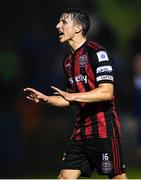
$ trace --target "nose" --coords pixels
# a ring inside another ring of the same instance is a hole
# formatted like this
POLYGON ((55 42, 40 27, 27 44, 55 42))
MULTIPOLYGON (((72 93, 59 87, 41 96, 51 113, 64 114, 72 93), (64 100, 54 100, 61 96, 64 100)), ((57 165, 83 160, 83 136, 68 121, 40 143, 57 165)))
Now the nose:
POLYGON ((59 22, 56 26, 57 29, 61 29, 60 28, 61 23, 59 22))

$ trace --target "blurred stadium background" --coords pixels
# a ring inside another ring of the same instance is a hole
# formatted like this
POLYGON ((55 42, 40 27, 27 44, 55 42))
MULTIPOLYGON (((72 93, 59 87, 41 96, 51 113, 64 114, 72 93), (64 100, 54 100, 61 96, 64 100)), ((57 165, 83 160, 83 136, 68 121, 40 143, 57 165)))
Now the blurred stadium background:
MULTIPOLYGON (((46 94, 51 94, 50 86, 55 85, 65 90, 62 63, 62 59, 66 51, 65 47, 59 44, 55 27, 59 18, 61 12, 64 8, 71 7, 81 8, 88 13, 91 19, 91 28, 89 32, 89 39, 100 43, 113 55, 116 77, 116 87, 115 91, 117 98, 117 105, 120 118, 122 124, 123 140, 123 144, 128 178, 141 178, 141 89, 141 1, 139 0, 82 0, 22 0, 0 0, 0 17, 1 21, 0 34, 0 125, 0 178, 56 178, 59 171, 62 154, 67 141, 69 139, 73 127, 74 109, 60 109, 43 105, 36 105, 29 102, 25 99, 22 89, 28 86, 36 88, 46 94)), ((97 175, 92 178, 98 178, 97 175)))

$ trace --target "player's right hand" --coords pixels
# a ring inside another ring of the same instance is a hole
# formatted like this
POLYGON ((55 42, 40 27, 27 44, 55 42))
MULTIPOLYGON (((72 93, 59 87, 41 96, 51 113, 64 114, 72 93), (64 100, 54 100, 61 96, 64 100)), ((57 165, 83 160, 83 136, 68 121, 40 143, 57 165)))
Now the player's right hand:
POLYGON ((24 88, 23 91, 25 92, 26 96, 26 98, 36 103, 47 103, 47 96, 40 92, 32 88, 26 87, 28 88, 24 88))

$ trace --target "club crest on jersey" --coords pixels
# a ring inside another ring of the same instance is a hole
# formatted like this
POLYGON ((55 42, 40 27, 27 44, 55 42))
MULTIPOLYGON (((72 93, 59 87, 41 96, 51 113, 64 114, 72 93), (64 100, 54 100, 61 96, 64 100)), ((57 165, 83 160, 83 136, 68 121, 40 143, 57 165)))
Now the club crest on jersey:
POLYGON ((99 63, 100 62, 104 61, 108 61, 109 59, 107 53, 104 51, 100 51, 96 53, 98 58, 99 63))
POLYGON ((104 174, 105 173, 110 173, 111 172, 113 168, 112 164, 109 160, 106 160, 102 161, 101 167, 104 174))
POLYGON ((85 66, 88 62, 87 56, 83 54, 84 55, 81 55, 80 60, 79 64, 80 62, 80 67, 85 67, 85 66))

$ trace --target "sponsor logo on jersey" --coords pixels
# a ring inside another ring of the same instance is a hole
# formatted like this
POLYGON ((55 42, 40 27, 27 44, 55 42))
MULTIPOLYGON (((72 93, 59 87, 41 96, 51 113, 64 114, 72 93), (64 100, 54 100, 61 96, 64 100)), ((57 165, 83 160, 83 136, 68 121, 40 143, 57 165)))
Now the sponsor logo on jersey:
POLYGON ((87 56, 83 54, 84 55, 81 55, 79 62, 80 63, 80 67, 85 67, 85 66, 88 62, 87 56))
POLYGON ((107 72, 108 73, 112 72, 112 66, 107 66, 109 65, 105 66, 101 66, 96 69, 96 73, 98 74, 99 73, 107 72))
POLYGON ((104 51, 100 51, 96 53, 98 58, 99 63, 100 62, 104 61, 108 61, 109 59, 107 53, 104 51))
POLYGON ((69 82, 72 84, 75 82, 73 81, 78 82, 84 82, 86 85, 88 80, 86 79, 88 79, 87 76, 88 75, 84 75, 80 74, 79 75, 74 77, 75 78, 69 78, 69 82))
POLYGON ((108 80, 113 81, 114 79, 114 77, 110 75, 100 75, 102 76, 98 76, 96 79, 97 83, 99 81, 105 80, 108 80))

